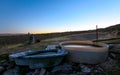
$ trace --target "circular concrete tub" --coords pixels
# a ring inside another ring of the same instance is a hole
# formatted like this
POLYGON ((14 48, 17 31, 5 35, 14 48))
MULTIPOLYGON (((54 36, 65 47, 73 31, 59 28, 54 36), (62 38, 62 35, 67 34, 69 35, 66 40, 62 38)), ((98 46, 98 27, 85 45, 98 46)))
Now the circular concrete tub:
POLYGON ((104 62, 106 60, 108 53, 108 45, 107 45, 103 43, 94 42, 90 41, 68 41, 66 42, 61 42, 60 45, 62 48, 63 49, 69 51, 69 54, 67 58, 71 61, 74 62, 80 63, 93 64, 98 64, 104 62))

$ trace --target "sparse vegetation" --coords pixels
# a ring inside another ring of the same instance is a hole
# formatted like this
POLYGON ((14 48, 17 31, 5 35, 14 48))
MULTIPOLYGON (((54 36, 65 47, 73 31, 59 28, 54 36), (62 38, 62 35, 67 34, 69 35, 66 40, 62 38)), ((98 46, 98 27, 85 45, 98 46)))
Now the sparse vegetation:
POLYGON ((4 45, 5 47, 9 45, 22 44, 26 42, 28 37, 26 36, 28 35, 18 35, 14 36, 0 36, 0 48, 3 48, 4 45))
MULTIPOLYGON (((40 42, 33 44, 28 45, 27 42, 28 44, 28 39, 29 39, 27 34, 22 35, 10 36, 0 36, 0 64, 4 63, 5 62, 7 61, 5 60, 9 60, 8 56, 9 54, 19 52, 33 49, 34 50, 39 50, 44 49, 48 46, 46 45, 53 44, 58 44, 62 41, 66 41, 71 39, 72 37, 74 40, 74 35, 80 36, 76 38, 78 38, 82 37, 83 36, 87 37, 88 40, 88 36, 86 36, 90 33, 94 33, 93 32, 95 33, 95 30, 90 30, 88 31, 79 31, 71 32, 57 33, 41 34, 37 34, 33 35, 35 36, 35 39, 39 39, 40 41, 40 42)), ((120 71, 118 70, 111 70, 107 72, 111 75, 119 75, 120 73, 120 71)), ((120 68, 120 55, 117 55, 117 61, 118 59, 117 63, 120 68)), ((99 29, 99 32, 105 32, 103 33, 107 32, 108 33, 109 31, 108 32, 104 29, 99 29)), ((112 28, 113 30, 112 31, 116 30, 116 27, 115 29, 113 25, 112 28)), ((120 25, 117 25, 117 27, 120 27, 120 25)), ((103 39, 106 36, 102 36, 103 39)), ((106 29, 108 30, 110 29, 106 29)), ((90 36, 89 38, 91 38, 90 36)), ((79 40, 81 39, 77 39, 79 40)), ((119 50, 118 48, 117 50, 119 50)))
MULTIPOLYGON (((24 44, 28 42, 28 35, 26 34, 22 35, 18 35, 8 36, 0 36, 0 48, 2 48, 2 46, 12 45, 19 44, 24 44)), ((88 33, 95 32, 95 30, 90 30, 86 31, 76 31, 70 32, 56 33, 42 34, 36 34, 34 35, 36 40, 40 39, 38 40, 41 40, 39 41, 51 38, 59 37, 68 35, 77 34, 84 33, 88 33)), ((97 30, 100 32, 109 32, 108 34, 110 34, 110 32, 114 31, 117 31, 119 35, 120 29, 120 24, 116 24, 118 25, 107 27, 109 28, 101 29, 97 30)))
MULTIPOLYGON (((20 44, 27 44, 28 42, 29 37, 28 36, 27 34, 23 34, 25 35, 21 35, 7 36, 0 36, 0 49, 5 47, 9 47, 13 45, 20 44)), ((36 40, 40 39, 38 40, 41 40, 39 41, 51 38, 64 36, 69 35, 81 33, 88 32, 86 31, 81 31, 83 32, 79 31, 75 31, 77 32, 68 32, 60 33, 56 33, 42 34, 34 34, 36 40)))

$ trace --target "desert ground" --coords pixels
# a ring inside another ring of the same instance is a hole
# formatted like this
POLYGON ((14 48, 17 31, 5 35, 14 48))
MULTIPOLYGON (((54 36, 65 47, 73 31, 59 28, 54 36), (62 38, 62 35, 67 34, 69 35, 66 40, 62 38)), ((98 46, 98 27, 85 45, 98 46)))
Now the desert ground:
MULTIPOLYGON (((74 41, 75 39, 75 41, 79 40, 77 41, 83 40, 96 41, 96 32, 83 32, 85 33, 80 33, 68 35, 60 36, 57 37, 57 36, 54 37, 41 40, 39 40, 41 41, 36 43, 30 44, 25 43, 27 42, 23 43, 20 43, 12 45, 5 45, 5 46, 0 48, 0 61, 1 67, 3 67, 3 71, 2 69, 0 72, 1 73, 4 75, 8 74, 8 73, 12 73, 11 69, 10 72, 6 70, 4 72, 4 70, 6 67, 1 66, 5 64, 3 63, 6 63, 6 60, 9 60, 8 56, 11 54, 20 52, 24 51, 33 50, 42 50, 47 49, 45 48, 49 45, 59 45, 59 43, 66 41, 74 41)), ((120 48, 119 43, 118 45, 112 48, 111 50, 115 53, 118 53, 113 55, 114 57, 115 55, 115 61, 114 61, 111 59, 103 64, 105 65, 108 64, 106 65, 111 66, 107 72, 111 75, 119 75, 120 73, 119 69, 120 70, 118 67, 120 67, 120 60, 119 62, 120 56, 119 58, 120 54, 120 48), (117 67, 117 68, 115 67, 116 65, 117 67)), ((114 38, 116 37, 115 36, 113 36, 105 32, 106 33, 100 32, 99 31, 99 36, 98 40, 106 39, 110 39, 111 37, 114 38)), ((60 75, 71 75, 70 74, 70 73, 74 75, 76 75, 78 68, 77 70, 75 70, 75 74, 73 69, 69 74, 67 73, 69 72, 66 72, 60 75)), ((119 37, 117 37, 116 38, 118 38, 117 41, 118 44, 120 40, 119 37)), ((58 73, 60 72, 58 72, 52 75, 59 75, 58 73)), ((82 74, 77 74, 80 75, 84 75, 82 74)), ((32 70, 34 73, 36 70, 35 71, 32 70)), ((75 66, 77 68, 79 67, 75 66)), ((50 74, 49 72, 48 75, 50 74)), ((104 42, 103 40, 102 42, 104 42)), ((10 64, 9 66, 11 66, 10 64)), ((47 75, 46 73, 45 75, 47 75)), ((106 44, 106 41, 105 42, 106 44)), ((108 67, 107 68, 108 70, 108 67)))

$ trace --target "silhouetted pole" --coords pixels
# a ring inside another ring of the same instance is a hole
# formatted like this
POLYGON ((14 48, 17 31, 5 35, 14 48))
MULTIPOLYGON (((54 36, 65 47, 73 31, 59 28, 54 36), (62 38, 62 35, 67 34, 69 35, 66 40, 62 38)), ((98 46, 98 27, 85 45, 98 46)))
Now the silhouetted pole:
POLYGON ((96 24, 96 40, 98 40, 98 26, 96 24))

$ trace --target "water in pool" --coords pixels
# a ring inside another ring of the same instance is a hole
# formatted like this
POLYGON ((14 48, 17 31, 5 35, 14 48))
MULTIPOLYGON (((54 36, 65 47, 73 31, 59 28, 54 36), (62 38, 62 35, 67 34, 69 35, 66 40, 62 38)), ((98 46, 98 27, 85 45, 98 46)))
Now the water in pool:
POLYGON ((79 45, 74 44, 70 45, 64 45, 64 47, 68 47, 77 48, 90 48, 95 47, 97 46, 89 45, 79 45))

